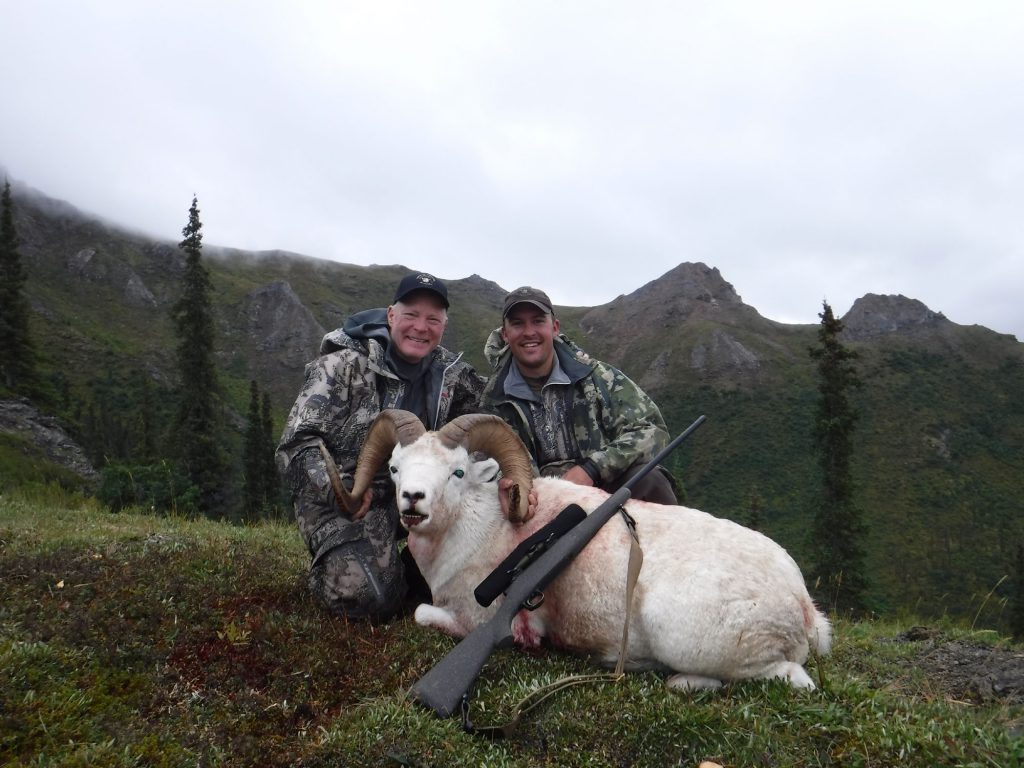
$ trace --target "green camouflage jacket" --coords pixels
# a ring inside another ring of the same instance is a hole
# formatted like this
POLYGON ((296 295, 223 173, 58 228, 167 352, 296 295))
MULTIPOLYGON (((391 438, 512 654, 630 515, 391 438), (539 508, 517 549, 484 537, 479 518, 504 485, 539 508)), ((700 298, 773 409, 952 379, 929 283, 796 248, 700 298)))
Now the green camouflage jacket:
MULTIPOLYGON (((351 316, 343 328, 328 333, 322 340, 319 357, 306 366, 304 384, 290 412, 276 454, 277 467, 291 491, 300 530, 314 558, 325 551, 335 527, 324 524, 338 515, 316 440, 322 438, 348 485, 369 427, 382 409, 393 407, 400 401, 405 384, 384 364, 389 337, 385 309, 373 309, 351 316)), ((435 429, 460 414, 476 412, 485 380, 457 355, 439 345, 431 354, 428 388, 428 409, 431 415, 427 429, 435 429)), ((391 503, 393 487, 384 471, 374 481, 374 506, 391 503)))
MULTIPOLYGON (((575 437, 583 459, 590 459, 597 467, 602 485, 610 483, 637 462, 646 463, 668 443, 669 436, 660 409, 635 383, 619 370, 591 357, 561 333, 553 344, 562 370, 569 376, 573 389, 572 408, 575 437)), ((513 427, 530 450, 536 464, 538 450, 522 403, 505 393, 504 386, 512 360, 510 352, 501 337, 500 328, 489 335, 484 352, 494 371, 483 391, 481 409, 497 414, 513 427)))

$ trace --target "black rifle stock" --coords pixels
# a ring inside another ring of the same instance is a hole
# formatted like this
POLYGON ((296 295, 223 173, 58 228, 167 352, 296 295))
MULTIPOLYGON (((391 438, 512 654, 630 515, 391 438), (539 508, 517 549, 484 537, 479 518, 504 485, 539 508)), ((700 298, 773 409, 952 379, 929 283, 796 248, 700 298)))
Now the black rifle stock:
POLYGON ((416 700, 442 717, 451 716, 458 711, 465 696, 495 649, 512 645, 511 624, 516 614, 563 570, 631 496, 631 487, 655 467, 706 419, 702 414, 620 489, 613 494, 577 525, 559 538, 521 573, 509 586, 505 598, 492 618, 465 637, 412 687, 411 692, 416 700))

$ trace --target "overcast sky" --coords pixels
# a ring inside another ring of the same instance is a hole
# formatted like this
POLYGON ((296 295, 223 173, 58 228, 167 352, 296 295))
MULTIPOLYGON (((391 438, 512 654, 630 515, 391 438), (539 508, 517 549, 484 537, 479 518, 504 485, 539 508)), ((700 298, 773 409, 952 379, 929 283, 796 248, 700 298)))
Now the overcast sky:
POLYGON ((355 264, 403 264, 453 280, 477 273, 509 289, 525 283, 545 288, 557 304, 593 306, 633 291, 687 260, 714 266, 765 317, 788 323, 815 323, 824 298, 842 315, 864 293, 904 294, 962 324, 979 324, 1024 338, 1024 4, 1018 0, 803 2, 531 2, 289 2, 10 0, 0 14, 3 75, 0 163, 12 178, 115 222, 169 240, 179 240, 193 192, 199 196, 206 244, 257 250, 282 249, 355 264))

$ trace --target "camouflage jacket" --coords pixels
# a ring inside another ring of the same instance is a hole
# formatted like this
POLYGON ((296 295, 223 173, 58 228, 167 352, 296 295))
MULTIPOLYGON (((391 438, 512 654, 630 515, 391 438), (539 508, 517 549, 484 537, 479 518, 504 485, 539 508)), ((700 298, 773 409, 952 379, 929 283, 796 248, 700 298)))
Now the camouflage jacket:
MULTIPOLYGON (((572 404, 573 431, 582 459, 589 459, 599 471, 601 485, 609 484, 635 463, 648 461, 668 443, 669 436, 660 409, 637 385, 618 369, 593 358, 560 333, 554 345, 560 366, 568 377, 573 389, 572 404)), ((513 427, 530 450, 536 466, 539 451, 523 402, 505 392, 505 383, 513 359, 497 328, 489 336, 484 351, 495 372, 488 382, 481 399, 481 409, 497 414, 513 427)))
MULTIPOLYGON (((330 527, 323 524, 337 515, 323 462, 317 447, 317 438, 323 439, 348 485, 369 427, 381 410, 398 405, 406 384, 386 366, 385 358, 390 337, 383 308, 361 312, 348 319, 343 328, 328 333, 321 342, 320 356, 306 366, 304 383, 289 415, 275 455, 278 468, 291 492, 301 533, 315 558, 324 551, 330 527)), ((439 345, 431 354, 427 384, 429 421, 427 429, 435 429, 460 414, 476 412, 485 380, 457 355, 439 345)), ((386 472, 380 472, 374 482, 374 506, 391 503, 394 491, 386 472)))

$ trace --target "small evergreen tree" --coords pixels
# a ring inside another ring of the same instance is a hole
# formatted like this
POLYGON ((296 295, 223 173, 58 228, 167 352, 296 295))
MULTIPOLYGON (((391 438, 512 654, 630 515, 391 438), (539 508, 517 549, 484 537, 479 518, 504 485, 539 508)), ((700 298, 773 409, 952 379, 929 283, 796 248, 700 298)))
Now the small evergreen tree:
POLYGON ((764 516, 764 500, 758 488, 754 486, 747 500, 747 517, 746 526, 756 531, 763 532, 764 516))
POLYGON ((248 413, 248 423, 245 436, 243 459, 243 507, 246 518, 251 520, 258 518, 265 502, 265 498, 263 473, 265 468, 262 456, 263 440, 262 416, 260 406, 260 394, 256 380, 250 380, 250 399, 248 413))
POLYGON ((13 393, 34 394, 37 385, 34 355, 29 328, 29 305, 23 292, 26 279, 19 250, 19 241, 14 221, 14 208, 9 181, 5 179, 3 191, 0 195, 0 384, 13 393))
POLYGON ((182 292, 172 311, 178 338, 177 354, 180 378, 178 409, 174 427, 175 449, 186 473, 199 492, 199 509, 210 514, 224 501, 226 463, 221 445, 223 438, 220 415, 220 394, 214 359, 214 344, 215 338, 211 294, 212 286, 208 272, 202 262, 202 237, 197 198, 193 197, 188 222, 182 231, 184 238, 178 245, 187 255, 182 292))
POLYGON ((262 440, 261 454, 263 463, 262 476, 264 480, 263 493, 268 507, 272 512, 278 508, 280 499, 280 480, 275 461, 276 445, 277 441, 274 430, 271 399, 269 393, 264 392, 262 396, 261 412, 262 440))
POLYGON ((862 544, 865 531, 860 512, 855 502, 851 470, 852 436, 858 415, 849 402, 849 392, 860 385, 853 362, 858 355, 844 346, 838 339, 844 325, 836 318, 827 302, 823 302, 819 332, 819 346, 809 349, 811 357, 816 360, 819 377, 819 394, 814 433, 823 483, 823 492, 813 522, 811 536, 816 558, 810 575, 838 610, 857 612, 863 611, 866 585, 862 544))
POLYGON ((140 373, 138 378, 139 386, 139 402, 138 419, 139 431, 138 442, 135 452, 140 462, 147 463, 157 459, 156 430, 156 404, 153 392, 153 384, 147 375, 140 373))
POLYGON ((243 463, 243 498, 244 512, 249 519, 274 514, 278 509, 279 481, 274 458, 276 445, 273 434, 272 409, 269 394, 264 392, 261 396, 257 382, 251 379, 247 429, 245 435, 243 463))

